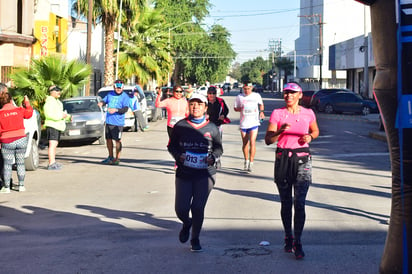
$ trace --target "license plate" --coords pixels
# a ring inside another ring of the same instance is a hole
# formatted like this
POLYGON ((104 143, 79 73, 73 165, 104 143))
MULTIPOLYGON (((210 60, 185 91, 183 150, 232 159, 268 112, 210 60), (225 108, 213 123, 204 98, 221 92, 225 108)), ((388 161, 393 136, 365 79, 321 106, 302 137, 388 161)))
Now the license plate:
POLYGON ((69 135, 72 136, 80 135, 80 129, 75 129, 77 130, 69 130, 69 135))

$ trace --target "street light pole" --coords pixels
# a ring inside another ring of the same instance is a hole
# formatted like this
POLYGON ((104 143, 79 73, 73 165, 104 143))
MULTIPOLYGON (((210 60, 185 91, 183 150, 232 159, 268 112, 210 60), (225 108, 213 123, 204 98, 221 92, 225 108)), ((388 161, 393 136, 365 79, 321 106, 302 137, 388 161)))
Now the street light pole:
MULTIPOLYGON (((188 22, 184 22, 173 27, 168 29, 168 43, 169 47, 168 56, 170 60, 170 54, 171 46, 170 48, 171 38, 171 31, 183 25, 187 24, 194 23, 193 21, 186 21, 188 22)), ((171 84, 170 77, 170 71, 168 71, 168 86, 172 85, 171 84)))

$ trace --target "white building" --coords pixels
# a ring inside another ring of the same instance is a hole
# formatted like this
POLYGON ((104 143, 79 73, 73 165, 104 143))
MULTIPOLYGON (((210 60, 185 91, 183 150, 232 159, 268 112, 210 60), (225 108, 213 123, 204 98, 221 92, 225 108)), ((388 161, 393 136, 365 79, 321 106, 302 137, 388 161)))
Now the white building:
POLYGON ((300 33, 299 38, 295 40, 296 68, 296 80, 300 82, 305 90, 316 90, 320 88, 337 87, 346 87, 346 71, 333 71, 329 70, 329 46, 347 40, 351 38, 369 33, 371 29, 369 7, 355 1, 339 0, 300 0, 300 33))

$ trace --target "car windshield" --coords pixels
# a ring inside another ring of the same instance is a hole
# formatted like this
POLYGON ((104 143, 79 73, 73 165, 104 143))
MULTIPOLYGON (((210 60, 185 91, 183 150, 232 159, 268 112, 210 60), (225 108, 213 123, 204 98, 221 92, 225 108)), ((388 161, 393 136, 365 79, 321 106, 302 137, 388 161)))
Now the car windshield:
POLYGON ((100 107, 96 104, 98 103, 96 99, 86 99, 84 100, 73 100, 63 101, 63 106, 65 110, 69 113, 73 113, 92 112, 100 112, 100 107))
POLYGON ((153 98, 151 93, 146 92, 144 93, 146 98, 147 102, 149 102, 153 101, 153 98))

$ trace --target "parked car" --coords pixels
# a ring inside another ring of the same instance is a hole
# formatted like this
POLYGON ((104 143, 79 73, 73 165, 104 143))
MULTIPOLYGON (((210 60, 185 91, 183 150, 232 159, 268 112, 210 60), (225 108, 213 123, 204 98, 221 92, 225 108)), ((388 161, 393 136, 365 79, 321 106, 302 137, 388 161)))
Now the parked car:
POLYGON ((331 88, 329 89, 321 89, 313 93, 310 103, 310 107, 315 110, 317 111, 318 110, 318 106, 319 98, 323 97, 324 96, 339 92, 348 92, 353 93, 353 91, 346 89, 331 88))
POLYGON ((25 166, 26 170, 31 171, 36 170, 39 165, 39 153, 38 148, 41 136, 41 118, 39 112, 35 109, 34 109, 32 117, 28 119, 24 119, 25 132, 28 139, 28 143, 25 154, 25 166))
POLYGON ((151 91, 144 91, 147 103, 147 107, 150 111, 151 113, 149 117, 148 116, 149 121, 154 122, 162 119, 162 108, 158 108, 155 106, 155 102, 157 97, 157 95, 155 92, 151 91))
MULTIPOLYGON (((126 112, 125 117, 125 124, 124 129, 126 130, 130 129, 133 131, 138 131, 135 127, 135 117, 133 111, 129 108, 128 112, 126 112)), ((148 115, 151 115, 151 111, 147 107, 147 103, 146 98, 143 98, 140 103, 142 114, 143 112, 143 116, 146 120, 146 124, 148 121, 148 115)), ((133 98, 134 94, 135 89, 136 91, 136 86, 132 85, 125 85, 123 91, 124 92, 128 94, 130 98, 133 98)), ((99 97, 104 98, 109 92, 113 90, 113 86, 107 86, 100 89, 99 88, 98 95, 99 97)), ((106 107, 102 108, 105 112, 106 107)))
POLYGON ((225 91, 226 90, 230 91, 231 89, 232 88, 230 83, 224 83, 222 87, 223 90, 225 91))
POLYGON ((318 104, 317 106, 319 111, 323 111, 326 113, 344 113, 342 112, 360 113, 366 115, 370 113, 378 113, 378 108, 376 102, 372 100, 362 98, 359 94, 357 94, 350 92, 342 91, 327 95, 326 95, 318 99, 318 104))
POLYGON ((66 122, 66 129, 61 135, 61 141, 93 141, 98 140, 100 144, 105 144, 105 138, 104 134, 105 126, 105 114, 102 108, 97 104, 101 99, 97 96, 87 96, 83 97, 75 97, 62 100, 64 109, 72 116, 71 122, 66 122))
POLYGON ((312 97, 314 93, 313 89, 308 91, 303 91, 302 93, 302 97, 299 101, 299 105, 301 105, 307 108, 310 108, 310 104, 312 97))
POLYGON ((262 93, 264 90, 263 86, 260 84, 254 84, 253 87, 253 91, 255 92, 262 93))
POLYGON ((196 91, 196 92, 205 96, 207 96, 207 92, 208 88, 207 86, 200 86, 196 91))

